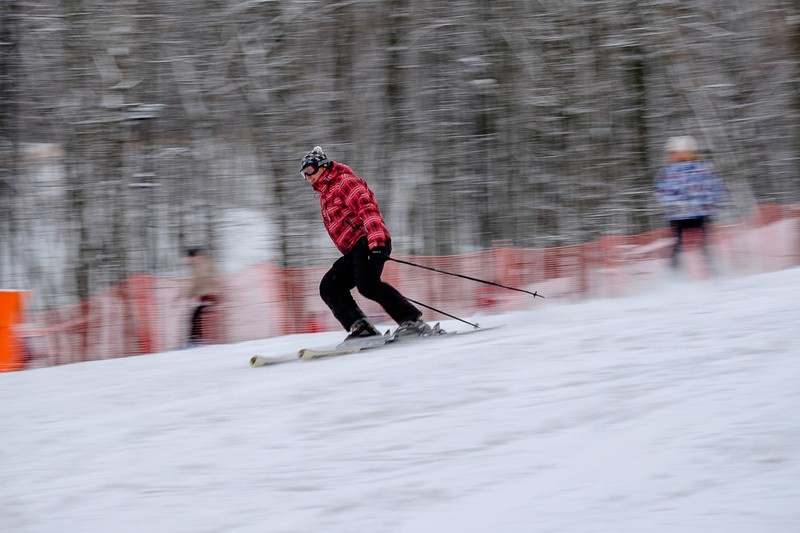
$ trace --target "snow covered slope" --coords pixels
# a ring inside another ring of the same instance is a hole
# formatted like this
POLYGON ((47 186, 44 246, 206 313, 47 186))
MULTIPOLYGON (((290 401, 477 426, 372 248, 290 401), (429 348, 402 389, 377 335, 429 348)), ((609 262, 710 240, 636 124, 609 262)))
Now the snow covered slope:
POLYGON ((285 354, 304 346, 324 346, 340 340, 341 333, 303 335, 0 375, 0 529, 5 532, 414 532, 721 532, 780 533, 800 531, 800 268, 756 277, 674 285, 646 295, 564 304, 547 300, 528 312, 484 320, 509 325, 496 331, 320 361, 251 369, 247 363, 252 353, 285 354))

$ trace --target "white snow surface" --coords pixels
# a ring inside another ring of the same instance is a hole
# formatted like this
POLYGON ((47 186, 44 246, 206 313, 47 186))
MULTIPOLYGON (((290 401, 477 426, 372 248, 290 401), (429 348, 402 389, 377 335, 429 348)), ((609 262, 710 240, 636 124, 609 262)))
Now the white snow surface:
MULTIPOLYGON (((784 533, 800 531, 800 268, 745 278, 673 283, 645 294, 581 302, 536 301, 528 312, 484 318, 485 325, 507 323, 504 328, 462 337, 443 338, 330 359, 251 369, 250 354, 289 354, 301 347, 335 345, 343 333, 330 332, 56 367, 0 375, 0 530, 7 532, 386 532, 390 533, 477 532, 639 533, 666 532, 784 533)), ((469 327, 448 321, 451 330, 469 327)))

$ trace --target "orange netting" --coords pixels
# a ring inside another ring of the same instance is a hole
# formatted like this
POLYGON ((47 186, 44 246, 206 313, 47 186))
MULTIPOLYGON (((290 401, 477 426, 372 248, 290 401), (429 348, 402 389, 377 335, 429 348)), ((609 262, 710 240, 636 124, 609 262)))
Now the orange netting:
MULTIPOLYGON (((439 269, 543 294, 548 300, 534 299, 529 295, 392 262, 386 264, 384 279, 412 299, 464 318, 524 309, 536 304, 566 299, 625 294, 662 277, 672 241, 668 229, 631 236, 607 236, 588 244, 545 249, 501 248, 453 256, 419 257, 400 256, 396 258, 439 269)), ((179 297, 189 280, 137 275, 76 305, 29 316, 20 333, 29 368, 163 351, 181 347, 186 341, 191 304, 179 297)), ((206 340, 213 343, 246 341, 288 334, 340 329, 318 294, 318 284, 327 268, 286 269, 267 263, 220 276, 223 289, 220 302, 206 316, 206 340)), ((800 206, 766 205, 747 219, 731 225, 715 225, 711 231, 712 255, 725 272, 750 273, 789 268, 800 264, 800 206)), ((692 249, 690 235, 685 250, 685 267, 695 277, 707 276, 701 252, 692 249)), ((357 300, 376 323, 390 324, 381 307, 355 294, 357 300)), ((424 319, 431 321, 447 318, 425 309, 424 319)))

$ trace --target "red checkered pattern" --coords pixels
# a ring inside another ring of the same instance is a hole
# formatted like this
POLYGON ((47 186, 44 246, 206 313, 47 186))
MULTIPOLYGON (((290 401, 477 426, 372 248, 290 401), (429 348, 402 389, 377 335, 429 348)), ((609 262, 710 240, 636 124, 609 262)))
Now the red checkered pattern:
POLYGON ((351 250, 360 238, 367 236, 370 249, 381 246, 385 246, 390 237, 379 210, 376 199, 364 180, 355 175, 352 169, 345 165, 334 161, 331 166, 314 185, 314 189, 319 193, 323 223, 338 250, 344 254, 351 250))

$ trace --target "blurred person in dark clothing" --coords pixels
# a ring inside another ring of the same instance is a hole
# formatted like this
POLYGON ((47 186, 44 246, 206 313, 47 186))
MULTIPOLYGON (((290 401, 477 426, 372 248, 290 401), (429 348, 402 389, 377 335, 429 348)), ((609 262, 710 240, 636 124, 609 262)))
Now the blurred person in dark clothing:
POLYGON ((345 341, 378 335, 378 331, 369 321, 352 296, 351 291, 355 288, 365 297, 378 303, 398 325, 395 334, 399 336, 418 336, 430 334, 431 328, 421 318, 422 313, 394 288, 380 279, 385 265, 392 251, 391 238, 383 219, 374 195, 364 180, 358 177, 350 167, 327 158, 321 147, 317 146, 305 154, 301 160, 300 169, 302 175, 319 195, 323 223, 330 237, 342 255, 322 278, 319 289, 321 297, 348 334, 345 341))
POLYGON ((184 293, 185 297, 194 300, 195 306, 191 318, 189 336, 187 343, 188 347, 197 346, 207 341, 207 333, 204 329, 204 316, 212 306, 219 302, 218 288, 215 270, 209 257, 201 248, 189 248, 186 253, 186 261, 191 271, 191 283, 184 293))
POLYGON ((720 205, 728 200, 728 193, 715 171, 713 164, 703 160, 698 155, 697 141, 691 136, 670 137, 666 144, 666 152, 669 164, 660 170, 655 179, 654 194, 656 202, 664 209, 675 238, 671 253, 670 262, 673 269, 677 269, 686 230, 700 230, 702 247, 710 270, 714 271, 708 244, 708 224, 720 205))

